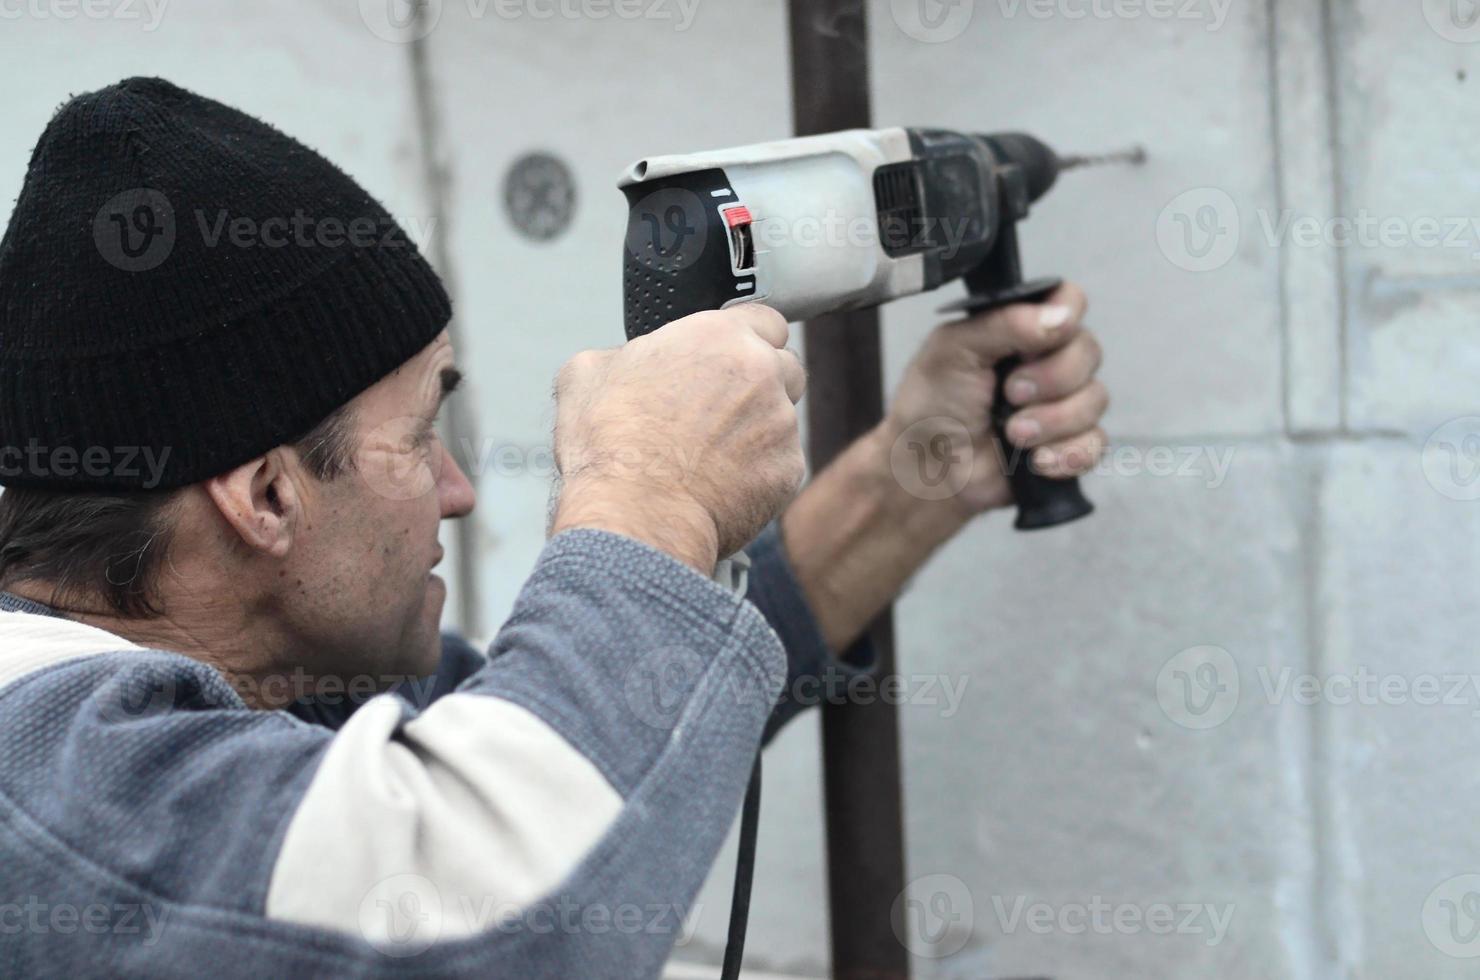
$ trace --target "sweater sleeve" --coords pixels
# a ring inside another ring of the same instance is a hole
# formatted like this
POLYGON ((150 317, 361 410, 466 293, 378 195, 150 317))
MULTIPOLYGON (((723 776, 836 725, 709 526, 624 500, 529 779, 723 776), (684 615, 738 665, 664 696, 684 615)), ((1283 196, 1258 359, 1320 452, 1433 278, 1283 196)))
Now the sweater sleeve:
POLYGON ((176 926, 230 909, 290 928, 296 955, 317 958, 315 971, 339 972, 363 956, 414 956, 418 974, 655 977, 680 933, 681 925, 739 807, 752 761, 787 671, 781 642, 756 607, 661 552, 616 534, 578 529, 549 542, 486 660, 450 691, 423 707, 396 693, 371 699, 333 732, 280 712, 248 711, 210 669, 176 655, 118 653, 66 663, 0 690, 8 714, 42 702, 53 712, 49 753, 31 741, 25 762, 0 763, 0 790, 109 880, 135 878, 167 901, 176 926), (94 674, 134 670, 128 690, 168 689, 169 709, 137 714, 101 703, 118 684, 94 674), (70 673, 74 702, 57 734, 57 679, 70 673), (173 671, 166 685, 137 671, 173 671), (623 928, 616 918, 635 914, 639 928, 623 928))
POLYGON ((838 703, 846 699, 850 683, 860 676, 872 676, 877 670, 877 655, 867 633, 838 656, 829 649, 790 563, 778 523, 771 524, 747 550, 752 560, 747 598, 761 611, 787 650, 788 678, 766 726, 765 738, 768 743, 783 726, 807 708, 823 702, 838 703))

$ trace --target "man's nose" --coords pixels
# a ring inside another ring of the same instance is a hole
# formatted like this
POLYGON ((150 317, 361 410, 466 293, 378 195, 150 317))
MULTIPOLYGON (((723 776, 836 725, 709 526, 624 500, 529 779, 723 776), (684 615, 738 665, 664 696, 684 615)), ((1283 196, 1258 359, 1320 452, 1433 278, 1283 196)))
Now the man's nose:
POLYGON ((441 514, 444 519, 465 517, 474 510, 476 503, 476 491, 454 456, 447 447, 443 446, 442 450, 444 455, 441 477, 438 483, 438 490, 441 507, 441 514))

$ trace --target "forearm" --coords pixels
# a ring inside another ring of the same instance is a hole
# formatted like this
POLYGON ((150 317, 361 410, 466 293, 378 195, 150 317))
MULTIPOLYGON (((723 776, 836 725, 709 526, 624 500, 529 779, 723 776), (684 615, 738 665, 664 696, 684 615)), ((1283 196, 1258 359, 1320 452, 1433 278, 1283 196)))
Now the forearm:
POLYGON ((854 642, 878 613, 887 606, 934 551, 969 521, 970 511, 959 499, 925 500, 908 493, 892 473, 890 459, 891 436, 882 425, 858 439, 806 486, 782 517, 782 532, 790 562, 830 649, 840 652, 854 642))

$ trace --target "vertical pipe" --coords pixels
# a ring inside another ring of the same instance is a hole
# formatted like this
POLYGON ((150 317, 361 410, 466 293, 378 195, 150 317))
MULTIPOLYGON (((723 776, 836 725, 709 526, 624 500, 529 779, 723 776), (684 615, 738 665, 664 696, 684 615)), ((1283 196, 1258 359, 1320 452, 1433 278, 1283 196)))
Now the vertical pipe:
MULTIPOLYGON (((903 980, 909 973, 907 953, 890 924, 891 907, 904 886, 903 824, 897 711, 879 700, 871 704, 823 705, 822 728, 833 975, 840 980, 903 980)), ((863 0, 788 0, 795 133, 805 135, 871 125, 866 22, 863 0)), ((820 317, 805 324, 804 348, 809 375, 807 402, 810 455, 815 472, 883 417, 883 383, 878 311, 873 309, 820 317)), ((886 609, 868 628, 884 676, 895 672, 892 611, 886 609)))

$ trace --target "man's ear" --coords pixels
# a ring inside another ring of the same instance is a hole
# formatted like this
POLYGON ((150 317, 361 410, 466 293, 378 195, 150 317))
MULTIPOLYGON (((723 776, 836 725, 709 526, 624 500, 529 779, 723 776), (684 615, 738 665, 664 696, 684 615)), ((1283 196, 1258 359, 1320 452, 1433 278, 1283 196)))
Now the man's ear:
POLYGON ((227 524, 249 549, 276 558, 286 557, 301 522, 303 501, 293 478, 296 461, 283 449, 274 449, 266 454, 206 481, 205 490, 227 524))

